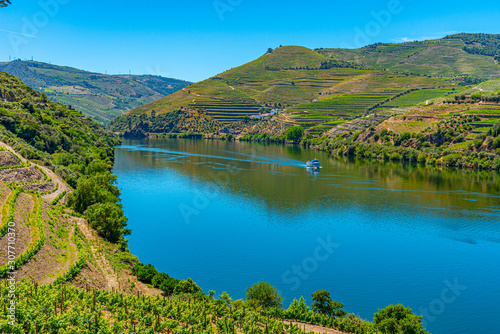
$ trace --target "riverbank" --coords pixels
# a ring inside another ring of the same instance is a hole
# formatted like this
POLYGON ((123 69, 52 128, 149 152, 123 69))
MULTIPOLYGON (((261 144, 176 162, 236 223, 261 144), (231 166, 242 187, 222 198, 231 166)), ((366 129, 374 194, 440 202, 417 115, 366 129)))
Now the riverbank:
MULTIPOLYGON (((270 135, 266 133, 251 135, 249 134, 237 137, 231 134, 174 133, 166 134, 157 134, 151 133, 146 136, 151 139, 180 138, 251 142, 271 144, 290 145, 297 145, 314 150, 323 151, 335 156, 342 157, 358 158, 385 163, 390 161, 395 162, 412 163, 431 166, 450 167, 484 170, 500 170, 500 154, 475 149, 474 143, 465 151, 451 147, 445 148, 422 147, 418 148, 418 141, 412 139, 408 146, 395 146, 394 139, 384 143, 356 141, 360 135, 341 139, 326 137, 317 138, 309 137, 303 138, 299 141, 287 141, 284 135, 270 135)), ((479 144, 477 148, 492 146, 495 142, 486 140, 479 144)))

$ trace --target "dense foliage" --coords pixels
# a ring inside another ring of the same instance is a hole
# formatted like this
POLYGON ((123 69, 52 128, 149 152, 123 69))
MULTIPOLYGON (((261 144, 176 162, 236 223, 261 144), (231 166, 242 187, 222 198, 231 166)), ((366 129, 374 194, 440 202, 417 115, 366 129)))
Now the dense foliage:
POLYGON ((445 37, 448 38, 452 38, 461 39, 466 45, 464 48, 465 51, 472 54, 478 54, 482 55, 491 56, 495 58, 495 60, 500 61, 500 35, 496 34, 490 34, 476 33, 474 34, 463 33, 445 37))
POLYGON ((16 78, 6 73, 0 73, 0 110, 0 140, 5 142, 26 158, 33 160, 52 169, 76 190, 69 195, 68 205, 81 214, 87 213, 91 224, 103 236, 114 242, 120 242, 125 248, 126 242, 123 236, 129 233, 120 203, 120 192, 116 185, 116 176, 111 174, 114 158, 114 146, 119 144, 119 139, 110 132, 90 119, 67 107, 50 101, 43 93, 38 92, 23 84, 16 78))
POLYGON ((429 334, 422 326, 422 316, 414 315, 411 309, 400 304, 396 305, 390 305, 384 309, 380 309, 374 316, 375 328, 384 334, 429 334))
POLYGON ((124 115, 114 120, 111 125, 113 131, 119 133, 125 137, 129 137, 138 138, 145 137, 150 133, 162 134, 173 133, 193 132, 198 133, 216 133, 221 129, 221 125, 217 122, 203 114, 193 113, 186 109, 181 109, 168 113, 158 114, 153 110, 149 117, 145 114, 137 115, 130 114, 124 115))
POLYGON ((247 300, 253 305, 257 306, 266 307, 281 307, 283 298, 279 294, 277 288, 271 285, 267 282, 260 282, 248 287, 246 290, 247 294, 246 295, 247 300))
POLYGON ((304 134, 304 129, 300 126, 293 126, 289 128, 288 128, 285 134, 287 140, 289 141, 293 141, 293 142, 301 140, 304 134))

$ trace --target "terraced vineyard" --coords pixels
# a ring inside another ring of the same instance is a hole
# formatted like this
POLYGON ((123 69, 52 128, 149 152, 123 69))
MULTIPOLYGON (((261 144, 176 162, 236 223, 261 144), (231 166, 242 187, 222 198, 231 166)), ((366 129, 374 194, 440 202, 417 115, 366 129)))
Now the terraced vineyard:
MULTIPOLYGON (((426 88, 451 87, 451 83, 439 78, 398 74, 361 68, 347 62, 340 63, 313 50, 295 46, 285 46, 266 54, 251 62, 190 86, 167 97, 136 108, 128 113, 130 115, 171 113, 186 107, 202 112, 226 125, 240 121, 246 116, 257 115, 262 108, 277 108, 285 111, 285 117, 280 119, 287 125, 299 124, 309 129, 310 133, 318 134, 330 130, 330 122, 352 119, 355 115, 362 115, 373 106, 400 93, 411 89, 426 88), (308 112, 303 115, 304 109, 308 112)), ((123 133, 123 123, 119 118, 111 127, 117 132, 123 133)))
POLYGON ((412 106, 422 103, 435 98, 443 96, 447 93, 451 93, 449 89, 420 89, 422 90, 417 90, 404 95, 397 98, 384 104, 382 108, 400 108, 412 106))
POLYGON ((223 124, 229 124, 243 120, 245 117, 258 114, 261 108, 261 106, 255 104, 235 103, 228 101, 204 98, 198 99, 193 103, 188 106, 205 113, 223 124))
MULTIPOLYGON (((11 328, 7 320, 0 319, 0 331, 14 333, 170 333, 175 334, 202 333, 206 334, 225 333, 241 334, 260 333, 312 334, 316 333, 343 334, 334 328, 341 329, 346 333, 374 333, 373 325, 354 316, 342 318, 317 314, 311 311, 270 309, 266 310, 247 308, 244 304, 236 302, 232 304, 223 301, 200 297, 194 299, 188 295, 183 298, 165 298, 127 295, 122 292, 106 290, 88 290, 62 285, 41 285, 23 280, 17 287, 18 324, 11 328), (316 325, 297 322, 301 318, 307 318, 316 325)), ((10 286, 4 283, 0 287, 0 295, 6 300, 10 286)))
POLYGON ((363 115, 376 105, 382 103, 388 99, 405 91, 405 89, 383 89, 364 92, 352 93, 325 99, 315 102, 297 105, 286 110, 287 118, 307 129, 310 134, 317 135, 332 129, 335 126, 363 115))

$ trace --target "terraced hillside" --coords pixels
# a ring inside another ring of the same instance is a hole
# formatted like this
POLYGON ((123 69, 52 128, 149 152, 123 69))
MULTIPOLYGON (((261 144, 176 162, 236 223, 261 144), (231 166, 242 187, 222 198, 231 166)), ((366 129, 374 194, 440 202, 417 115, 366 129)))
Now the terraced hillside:
POLYGON ((11 271, 16 270, 16 280, 25 277, 30 278, 42 283, 51 283, 57 281, 65 281, 74 277, 82 267, 84 259, 84 254, 80 252, 79 242, 75 227, 57 204, 63 203, 70 188, 58 177, 47 168, 36 165, 13 152, 11 148, 0 142, 0 192, 1 196, 0 249, 0 277, 5 278, 11 271), (15 266, 10 261, 15 260, 15 266))
MULTIPOLYGON (((177 93, 134 109, 127 115, 155 115, 168 113, 187 107, 213 118, 226 126, 236 122, 240 122, 250 116, 268 112, 272 109, 281 109, 281 120, 286 124, 301 124, 311 133, 318 134, 330 129, 341 121, 354 118, 386 100, 390 99, 407 90, 422 88, 451 87, 451 83, 438 78, 407 75, 398 75, 393 73, 369 70, 350 63, 330 58, 310 49, 294 46, 286 46, 272 51, 254 61, 183 89, 177 93)), ((123 120, 118 120, 114 123, 121 126, 111 126, 116 132, 123 132, 123 120)))
POLYGON ((23 158, 12 150, 10 146, 0 141, 0 278, 14 277, 18 281, 26 278, 39 284, 62 283, 68 282, 76 286, 103 289, 126 289, 130 293, 147 293, 154 296, 158 292, 144 285, 126 271, 112 265, 112 244, 107 243, 92 230, 85 219, 74 217, 64 206, 71 188, 59 177, 46 167, 40 166, 23 158), (134 288, 130 288, 132 282, 136 282, 134 288), (16 261, 12 268, 10 261, 16 261))
POLYGON ((54 101, 68 105, 102 123, 109 124, 112 119, 136 107, 171 94, 191 84, 185 81, 149 75, 107 75, 92 73, 69 67, 59 66, 33 61, 22 61, 18 60, 6 63, 0 63, 0 70, 16 76, 32 88, 43 92, 54 101))
POLYGON ((371 45, 358 49, 318 49, 319 54, 348 62, 358 65, 375 69, 395 72, 448 77, 466 75, 473 78, 491 79, 500 77, 500 67, 494 58, 495 54, 486 52, 474 52, 471 47, 475 47, 480 50, 500 41, 500 35, 483 34, 483 40, 470 40, 477 34, 457 34, 434 40, 409 42, 405 43, 380 43, 371 45))

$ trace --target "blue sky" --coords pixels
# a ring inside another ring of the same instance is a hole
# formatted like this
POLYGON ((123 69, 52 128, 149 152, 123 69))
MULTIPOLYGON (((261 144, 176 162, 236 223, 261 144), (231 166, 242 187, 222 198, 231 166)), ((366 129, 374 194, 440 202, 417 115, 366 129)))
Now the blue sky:
POLYGON ((434 1, 398 0, 342 2, 338 1, 219 0, 163 1, 106 1, 48 0, 36 1, 11 0, 12 6, 0 9, 0 61, 6 61, 10 57, 43 61, 108 74, 128 73, 139 74, 155 74, 195 81, 201 80, 252 60, 265 53, 268 47, 283 45, 299 45, 312 48, 323 47, 357 47, 372 43, 434 38, 457 32, 473 32, 500 33, 500 3, 486 0, 477 5, 468 1, 434 1))

